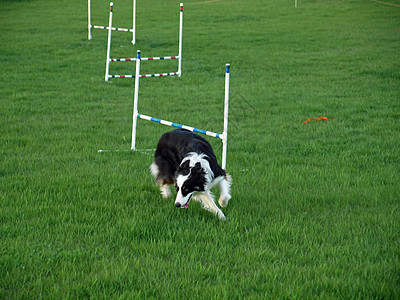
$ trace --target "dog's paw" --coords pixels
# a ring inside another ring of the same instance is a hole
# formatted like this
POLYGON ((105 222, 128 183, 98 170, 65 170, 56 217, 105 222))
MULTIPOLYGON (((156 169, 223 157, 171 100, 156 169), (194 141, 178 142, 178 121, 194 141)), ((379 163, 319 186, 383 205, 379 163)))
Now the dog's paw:
POLYGON ((221 207, 225 207, 227 206, 229 201, 231 198, 231 196, 229 195, 221 195, 218 202, 221 207))
POLYGON ((218 211, 218 215, 219 219, 224 220, 226 220, 226 218, 224 214, 220 211, 219 213, 218 211))

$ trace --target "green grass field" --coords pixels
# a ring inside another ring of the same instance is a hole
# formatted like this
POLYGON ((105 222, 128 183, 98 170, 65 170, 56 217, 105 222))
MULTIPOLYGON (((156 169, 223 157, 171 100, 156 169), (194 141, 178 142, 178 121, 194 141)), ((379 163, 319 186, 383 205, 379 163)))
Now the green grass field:
MULTIPOLYGON (((117 79, 104 83, 107 31, 94 29, 92 42, 87 40, 87 1, 1 0, 0 8, 0 299, 115 298, 192 299, 400 299, 400 1, 336 0, 299 0, 297 10, 290 0, 226 0, 214 1, 188 0, 184 2, 183 73, 181 78, 146 78, 141 80, 139 112, 215 132, 222 132, 225 63, 231 63, 230 108, 227 171, 233 176, 232 199, 224 212, 228 220, 221 221, 194 202, 185 210, 174 208, 174 199, 163 200, 148 169, 153 153, 130 152, 133 99, 133 79, 117 79), (306 119, 319 116, 336 119, 328 122, 314 121, 302 125, 306 119), (100 153, 98 149, 121 150, 100 153)), ((112 57, 134 57, 138 48, 144 57, 178 55, 179 1, 165 0, 137 1, 137 45, 132 46, 130 33, 113 32, 112 57)), ((172 128, 138 120, 138 149, 154 149, 160 135, 172 128)), ((114 26, 130 27, 132 0, 114 1, 114 26)), ((108 1, 92 0, 92 24, 105 26, 108 21, 108 1)), ((142 62, 143 73, 176 71, 176 61, 142 62)), ((135 63, 111 63, 110 74, 134 73, 135 63)), ((219 160, 222 148, 219 141, 209 138, 219 160)))

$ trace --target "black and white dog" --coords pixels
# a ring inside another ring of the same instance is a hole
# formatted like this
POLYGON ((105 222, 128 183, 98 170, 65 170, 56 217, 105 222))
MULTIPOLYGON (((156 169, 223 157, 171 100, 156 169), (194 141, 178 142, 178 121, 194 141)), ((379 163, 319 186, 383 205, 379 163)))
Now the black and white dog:
POLYGON ((189 203, 192 198, 201 201, 204 208, 215 214, 221 219, 226 219, 223 213, 217 206, 210 189, 218 184, 220 191, 219 205, 224 208, 228 203, 231 197, 230 193, 231 177, 218 164, 215 155, 209 142, 200 136, 190 131, 183 129, 176 129, 162 135, 158 143, 155 155, 155 160, 150 167, 151 172, 155 178, 163 197, 168 198, 171 194, 169 185, 175 184, 177 194, 175 202, 175 207, 188 208, 189 203))

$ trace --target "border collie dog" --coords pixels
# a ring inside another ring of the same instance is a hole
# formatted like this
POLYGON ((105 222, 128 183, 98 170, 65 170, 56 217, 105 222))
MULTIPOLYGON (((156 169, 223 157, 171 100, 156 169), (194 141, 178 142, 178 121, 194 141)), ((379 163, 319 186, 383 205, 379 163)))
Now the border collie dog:
POLYGON ((221 219, 226 219, 223 213, 217 206, 210 189, 217 185, 220 190, 220 194, 219 203, 221 207, 225 207, 232 196, 230 195, 231 177, 218 164, 215 155, 209 142, 200 136, 190 131, 183 129, 176 129, 162 135, 158 143, 155 155, 155 161, 151 164, 150 169, 152 174, 155 178, 163 197, 168 198, 171 194, 169 185, 175 185, 177 194, 174 206, 187 209, 191 198, 202 202, 204 208, 215 214, 221 219))

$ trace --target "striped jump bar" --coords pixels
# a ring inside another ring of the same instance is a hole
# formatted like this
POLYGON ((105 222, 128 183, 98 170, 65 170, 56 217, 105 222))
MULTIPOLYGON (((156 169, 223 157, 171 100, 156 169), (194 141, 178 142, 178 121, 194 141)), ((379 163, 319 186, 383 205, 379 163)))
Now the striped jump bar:
MULTIPOLYGON (((133 2, 133 10, 132 21, 133 21, 132 25, 132 29, 119 28, 113 27, 112 28, 111 23, 110 21, 109 26, 95 26, 91 24, 91 0, 88 0, 88 39, 90 40, 92 39, 91 30, 94 29, 103 29, 117 31, 127 32, 131 32, 133 36, 132 37, 132 44, 135 44, 135 40, 136 40, 135 36, 136 20, 136 0, 132 0, 133 2)), ((113 4, 111 1, 110 6, 110 14, 112 17, 113 9, 113 4)))
MULTIPOLYGON (((178 59, 178 71, 169 73, 152 74, 140 75, 140 77, 156 77, 173 76, 177 75, 180 77, 182 73, 182 40, 183 18, 183 3, 180 3, 179 26, 178 55, 172 56, 149 57, 140 59, 143 61, 167 60, 178 59)), ((135 78, 135 75, 110 75, 109 72, 110 62, 124 62, 137 61, 137 58, 111 58, 110 54, 111 48, 111 43, 112 29, 115 27, 112 27, 113 11, 113 2, 110 3, 110 8, 109 23, 108 27, 101 26, 95 27, 97 28, 108 29, 107 55, 106 59, 105 82, 110 78, 135 78)), ((125 31, 125 29, 121 29, 121 31, 125 31)), ((130 29, 126 29, 126 31, 130 31, 130 29)))
MULTIPOLYGON (((111 30, 117 31, 130 32, 134 32, 134 30, 133 29, 129 29, 121 28, 111 27, 111 30)), ((92 24, 91 28, 98 29, 107 29, 108 31, 109 27, 103 26, 93 26, 92 24)))
MULTIPOLYGON (((180 74, 177 72, 173 72, 171 73, 167 73, 151 74, 147 74, 139 75, 139 77, 144 78, 154 77, 158 77, 175 76, 180 74)), ((134 78, 137 76, 135 75, 108 75, 108 78, 134 78)))
POLYGON ((185 129, 196 133, 200 133, 209 136, 221 139, 222 141, 222 159, 221 168, 226 169, 227 144, 228 128, 228 116, 229 94, 229 87, 230 65, 226 63, 225 76, 225 90, 224 113, 224 126, 223 133, 217 133, 188 126, 177 123, 156 118, 141 114, 138 111, 139 85, 140 77, 145 77, 142 75, 140 75, 141 53, 138 49, 137 53, 136 70, 135 76, 134 95, 133 115, 132 120, 132 140, 131 149, 135 151, 136 149, 136 138, 137 120, 138 118, 173 127, 185 129))
POLYGON ((176 123, 160 119, 152 117, 138 113, 138 117, 142 119, 150 121, 155 122, 168 126, 179 128, 186 129, 193 132, 199 133, 213 137, 223 139, 223 134, 216 133, 209 131, 204 130, 176 123))
MULTIPOLYGON (((163 57, 155 57, 141 58, 142 61, 162 60, 169 60, 176 59, 180 59, 180 57, 178 56, 167 56, 163 57)), ((118 62, 131 61, 135 61, 138 59, 136 58, 118 58, 114 59, 110 59, 110 62, 118 62)))

